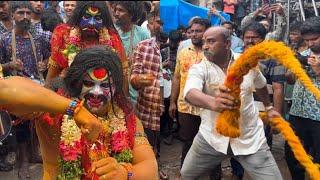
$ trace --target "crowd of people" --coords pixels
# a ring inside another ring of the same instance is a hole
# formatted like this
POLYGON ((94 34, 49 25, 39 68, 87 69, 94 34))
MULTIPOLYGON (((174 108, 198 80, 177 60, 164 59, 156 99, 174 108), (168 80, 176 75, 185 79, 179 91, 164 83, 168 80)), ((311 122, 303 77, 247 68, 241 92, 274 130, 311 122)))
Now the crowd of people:
MULTIPOLYGON (((315 163, 320 163, 320 141, 319 137, 320 121, 320 102, 297 81, 292 73, 274 59, 266 59, 244 77, 241 87, 240 127, 241 135, 237 139, 223 136, 214 130, 216 120, 222 110, 233 110, 240 103, 231 96, 230 90, 223 85, 228 69, 245 50, 266 40, 282 41, 293 50, 315 85, 320 88, 320 18, 311 15, 304 21, 287 17, 288 13, 282 4, 263 1, 222 0, 188 1, 197 5, 208 7, 208 18, 203 18, 196 15, 190 19, 187 27, 182 26, 169 32, 163 30, 164 23, 161 18, 159 1, 35 1, 0 1, 0 73, 5 78, 0 80, 0 108, 10 111, 13 127, 9 136, 0 143, 0 171, 11 171, 17 164, 19 179, 32 179, 29 168, 29 163, 43 163, 43 179, 168 179, 168 175, 159 167, 160 143, 172 145, 174 138, 182 141, 179 179, 198 179, 206 175, 213 179, 222 179, 221 162, 230 157, 233 179, 243 179, 245 169, 252 179, 283 179, 271 151, 273 134, 279 133, 267 122, 260 119, 259 112, 266 111, 269 117, 282 116, 286 118, 302 142, 305 149, 312 156, 315 163), (210 18, 219 18, 219 24, 211 25, 210 18)), ((285 156, 292 179, 305 179, 305 170, 295 158, 289 146, 285 143, 285 156)))

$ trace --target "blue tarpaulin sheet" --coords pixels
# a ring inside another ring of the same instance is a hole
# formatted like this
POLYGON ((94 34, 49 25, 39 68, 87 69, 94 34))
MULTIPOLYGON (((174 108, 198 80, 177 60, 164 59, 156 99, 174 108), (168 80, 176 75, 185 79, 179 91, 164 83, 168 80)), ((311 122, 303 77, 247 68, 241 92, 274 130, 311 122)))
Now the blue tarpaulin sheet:
MULTIPOLYGON (((207 11, 208 13, 208 8, 200 7, 186 2, 182 0, 161 0, 160 3, 160 17, 164 24, 163 28, 165 32, 169 32, 169 31, 177 29, 180 25, 182 25, 186 27, 188 26, 188 22, 191 18, 195 16, 199 16, 203 18, 208 18, 207 11)), ((220 23, 220 18, 214 15, 212 15, 211 19, 211 23, 214 27, 214 25, 219 25, 220 23)), ((230 20, 230 16, 228 14, 221 12, 221 14, 226 20, 230 20)))

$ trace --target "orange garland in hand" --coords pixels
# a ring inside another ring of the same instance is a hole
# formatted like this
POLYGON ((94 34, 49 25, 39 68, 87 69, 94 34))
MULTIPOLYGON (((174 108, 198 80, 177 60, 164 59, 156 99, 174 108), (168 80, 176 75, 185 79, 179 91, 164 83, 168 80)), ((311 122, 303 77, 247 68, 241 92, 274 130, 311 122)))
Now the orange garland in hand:
MULTIPOLYGON (((227 77, 224 84, 231 90, 231 94, 235 99, 240 100, 240 85, 243 80, 243 76, 247 74, 249 70, 257 66, 259 60, 271 58, 276 60, 279 62, 292 72, 298 79, 310 92, 314 94, 317 100, 320 100, 320 90, 315 87, 310 79, 301 66, 300 62, 296 59, 293 51, 287 47, 281 42, 269 41, 265 41, 247 49, 232 65, 228 70, 227 77)), ((217 132, 227 137, 235 138, 240 136, 239 122, 240 112, 240 103, 235 110, 224 110, 219 116, 217 120, 216 127, 217 132)), ((271 120, 271 124, 274 124, 278 128, 288 142, 298 160, 304 160, 309 158, 305 152, 298 138, 294 134, 291 128, 283 125, 283 124, 287 122, 279 120, 280 117, 271 120), (290 131, 293 133, 286 133, 290 131)), ((310 161, 299 162, 304 165, 311 178, 320 177, 319 168, 310 161)))

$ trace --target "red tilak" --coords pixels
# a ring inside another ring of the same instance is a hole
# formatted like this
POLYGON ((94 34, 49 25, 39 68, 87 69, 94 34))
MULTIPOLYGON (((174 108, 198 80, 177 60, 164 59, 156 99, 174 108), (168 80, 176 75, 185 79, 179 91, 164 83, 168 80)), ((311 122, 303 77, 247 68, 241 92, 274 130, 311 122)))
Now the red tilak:
POLYGON ((107 70, 103 68, 96 68, 98 69, 94 69, 93 72, 94 76, 98 79, 101 79, 105 77, 107 73, 107 70))

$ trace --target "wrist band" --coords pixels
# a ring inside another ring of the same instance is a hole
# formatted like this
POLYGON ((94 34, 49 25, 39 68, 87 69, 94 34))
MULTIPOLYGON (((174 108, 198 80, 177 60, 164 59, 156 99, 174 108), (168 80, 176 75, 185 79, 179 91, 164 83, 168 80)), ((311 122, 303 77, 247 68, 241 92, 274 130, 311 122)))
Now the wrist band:
POLYGON ((78 113, 82 106, 84 102, 83 99, 81 102, 79 101, 74 100, 70 102, 68 107, 66 111, 66 114, 70 116, 73 116, 78 113))

